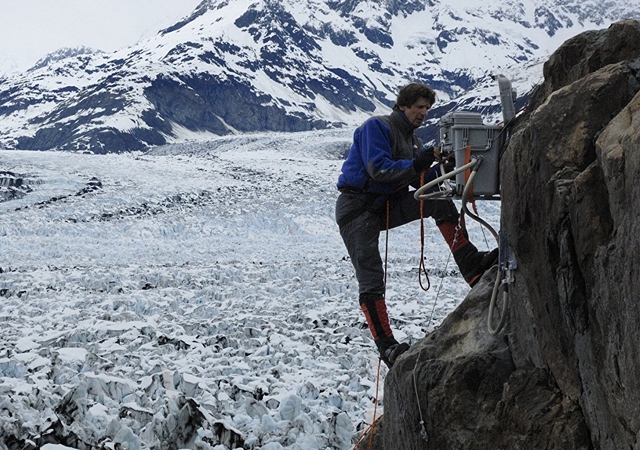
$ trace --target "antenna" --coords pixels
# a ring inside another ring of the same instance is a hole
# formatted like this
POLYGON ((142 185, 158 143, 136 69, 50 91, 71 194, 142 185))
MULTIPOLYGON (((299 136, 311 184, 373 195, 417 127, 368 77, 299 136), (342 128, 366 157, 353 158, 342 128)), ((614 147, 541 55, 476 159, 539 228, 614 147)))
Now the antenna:
POLYGON ((515 116, 515 110, 516 90, 512 86, 510 80, 502 74, 500 74, 493 77, 498 81, 503 118, 503 120, 505 127, 515 116))

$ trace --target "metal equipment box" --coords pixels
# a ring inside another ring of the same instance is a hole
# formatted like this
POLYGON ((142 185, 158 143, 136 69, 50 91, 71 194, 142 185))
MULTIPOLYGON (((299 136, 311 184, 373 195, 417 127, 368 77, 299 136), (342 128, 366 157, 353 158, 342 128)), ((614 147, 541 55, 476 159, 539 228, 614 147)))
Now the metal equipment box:
MULTIPOLYGON (((485 199, 499 198, 499 167, 500 151, 502 144, 503 125, 490 125, 484 124, 480 113, 466 112, 450 112, 441 117, 438 124, 438 134, 441 152, 446 154, 453 152, 455 157, 455 167, 461 167, 468 163, 470 157, 482 157, 482 161, 477 171, 473 184, 473 197, 485 199), (467 155, 467 147, 470 147, 470 155, 467 155)), ((455 176, 456 194, 462 196, 468 172, 463 172, 455 176)))

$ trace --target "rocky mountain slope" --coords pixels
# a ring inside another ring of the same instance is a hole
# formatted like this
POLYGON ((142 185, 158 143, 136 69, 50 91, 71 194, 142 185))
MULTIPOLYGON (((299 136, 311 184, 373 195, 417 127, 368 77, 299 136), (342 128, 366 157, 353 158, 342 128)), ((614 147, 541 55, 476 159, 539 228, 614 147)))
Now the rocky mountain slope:
POLYGON ((462 95, 497 72, 506 72, 523 94, 538 80, 529 72, 566 38, 624 17, 640 16, 638 2, 562 1, 535 0, 490 6, 479 0, 451 3, 442 1, 266 0, 204 0, 189 16, 146 41, 113 53, 88 53, 85 49, 44 59, 27 73, 0 76, 0 146, 5 148, 85 150, 100 152, 144 149, 154 145, 238 132, 263 131, 298 131, 354 124, 375 111, 387 111, 399 86, 411 80, 425 81, 437 89, 443 112, 455 106, 496 107, 495 95, 475 92, 468 97, 462 95))

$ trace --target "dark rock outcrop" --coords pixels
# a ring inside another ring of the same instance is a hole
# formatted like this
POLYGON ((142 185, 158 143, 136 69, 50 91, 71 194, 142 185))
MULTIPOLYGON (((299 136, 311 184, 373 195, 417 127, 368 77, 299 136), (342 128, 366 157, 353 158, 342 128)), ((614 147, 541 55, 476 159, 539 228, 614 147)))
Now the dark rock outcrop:
MULTIPOLYGON (((461 305, 430 335, 410 350, 389 373, 385 382, 385 413, 372 448, 379 449, 507 449, 589 449, 589 435, 580 407, 559 389, 548 372, 533 366, 516 368, 507 337, 504 333, 497 338, 490 334, 486 325, 490 299, 497 269, 493 268, 470 293, 461 305)), ((368 449, 368 439, 365 444, 359 450, 368 449)))
POLYGON ((440 328, 412 348, 388 374, 385 384, 384 432, 375 439, 375 448, 430 449, 639 449, 640 429, 639 329, 640 305, 637 300, 640 282, 636 265, 640 259, 639 227, 640 185, 635 182, 640 172, 640 21, 621 21, 606 30, 590 32, 567 41, 545 64, 545 82, 532 95, 531 108, 515 125, 501 161, 502 223, 518 263, 515 281, 510 287, 507 327, 495 338, 488 333, 486 321, 492 275, 488 274, 440 328))
POLYGON ((11 200, 22 197, 26 194, 31 191, 31 187, 26 182, 22 175, 21 175, 6 171, 0 171, 0 202, 11 200))

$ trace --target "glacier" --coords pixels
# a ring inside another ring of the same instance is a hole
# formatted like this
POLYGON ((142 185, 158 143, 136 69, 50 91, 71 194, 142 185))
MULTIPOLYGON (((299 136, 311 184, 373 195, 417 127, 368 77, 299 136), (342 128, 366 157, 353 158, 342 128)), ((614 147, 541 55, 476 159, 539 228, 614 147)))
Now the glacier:
MULTIPOLYGON (((147 153, 96 155, 71 152, 1 151, 2 164, 26 187, 21 195, 0 203, 0 401, 0 443, 37 442, 44 448, 80 448, 87 443, 105 448, 151 448, 161 443, 176 448, 349 449, 383 408, 385 366, 381 366, 357 302, 357 283, 333 218, 337 176, 351 136, 345 129, 300 133, 256 133, 158 147, 147 153)), ((426 293, 419 287, 420 233, 418 222, 389 232, 388 305, 398 337, 412 343, 434 329, 469 291, 434 223, 426 219, 426 259, 432 287, 426 293)), ((479 213, 495 227, 499 221, 499 202, 478 202, 479 213)), ((480 226, 469 223, 471 238, 483 250, 495 246, 480 226)))

